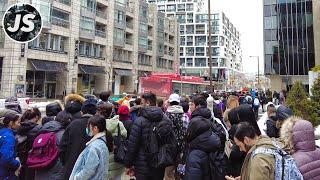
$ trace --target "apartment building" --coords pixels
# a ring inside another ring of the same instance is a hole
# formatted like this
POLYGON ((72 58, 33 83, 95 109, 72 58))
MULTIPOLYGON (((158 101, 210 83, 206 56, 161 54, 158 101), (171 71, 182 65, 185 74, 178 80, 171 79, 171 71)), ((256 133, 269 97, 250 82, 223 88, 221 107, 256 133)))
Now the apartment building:
POLYGON ((106 90, 112 90, 116 95, 125 92, 131 93, 137 91, 140 77, 152 72, 175 72, 174 66, 178 66, 179 52, 177 42, 179 37, 178 24, 174 19, 165 18, 164 14, 157 11, 155 6, 149 5, 144 1, 112 0, 27 0, 20 1, 6 0, 0 0, 0 19, 2 17, 4 10, 13 3, 20 2, 26 2, 32 4, 39 9, 42 16, 44 26, 40 36, 33 41, 26 44, 19 44, 12 41, 4 35, 1 28, 0 33, 0 96, 20 95, 36 98, 47 98, 51 99, 62 98, 66 93, 75 92, 84 94, 91 93, 99 93, 106 90))
MULTIPOLYGON (((148 0, 149 3, 152 3, 157 5, 159 11, 165 13, 167 17, 176 17, 180 25, 179 29, 180 33, 180 63, 181 73, 189 75, 207 77, 209 76, 208 47, 208 16, 206 12, 204 12, 204 5, 205 1, 201 0, 148 0)), ((215 89, 237 89, 235 82, 237 82, 237 78, 242 71, 242 52, 239 32, 226 15, 222 12, 213 12, 211 15, 212 22, 211 26, 212 32, 212 55, 213 67, 212 76, 215 83, 215 89)))

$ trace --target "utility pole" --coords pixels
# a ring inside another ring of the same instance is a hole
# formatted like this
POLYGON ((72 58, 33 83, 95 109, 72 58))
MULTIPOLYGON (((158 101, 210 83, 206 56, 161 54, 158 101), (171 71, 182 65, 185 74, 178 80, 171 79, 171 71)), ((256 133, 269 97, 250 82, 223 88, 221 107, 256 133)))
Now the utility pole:
POLYGON ((250 56, 252 59, 252 57, 256 57, 258 62, 258 68, 257 66, 258 70, 258 90, 260 87, 260 70, 259 66, 260 68, 260 63, 259 56, 250 56))
POLYGON ((209 71, 210 85, 210 89, 212 93, 214 92, 214 88, 212 80, 212 50, 211 37, 212 31, 211 27, 212 29, 211 22, 211 5, 210 1, 212 0, 208 0, 208 34, 209 32, 208 41, 208 45, 209 61, 208 59, 209 65, 209 71))

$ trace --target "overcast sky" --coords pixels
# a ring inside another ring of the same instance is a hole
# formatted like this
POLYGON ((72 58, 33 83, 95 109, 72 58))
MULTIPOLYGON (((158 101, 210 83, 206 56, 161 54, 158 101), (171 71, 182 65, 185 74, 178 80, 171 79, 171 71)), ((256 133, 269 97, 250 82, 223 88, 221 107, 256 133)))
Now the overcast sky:
MULTIPOLYGON (((256 73, 258 68, 257 58, 250 58, 249 56, 260 56, 260 73, 262 73, 264 68, 263 47, 263 0, 211 0, 211 5, 213 10, 220 10, 224 11, 226 15, 241 33, 241 39, 243 54, 243 68, 245 72, 250 73, 256 73)), ((205 4, 206 8, 208 6, 205 4)), ((204 2, 207 3, 207 1, 204 2)))

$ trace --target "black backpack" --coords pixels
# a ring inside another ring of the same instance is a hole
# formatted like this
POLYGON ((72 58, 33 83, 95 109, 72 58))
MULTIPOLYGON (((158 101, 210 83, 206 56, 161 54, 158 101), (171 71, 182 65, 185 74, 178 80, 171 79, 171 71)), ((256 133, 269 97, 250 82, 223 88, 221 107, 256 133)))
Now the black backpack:
POLYGON ((225 180, 225 176, 227 175, 228 159, 227 155, 224 153, 225 152, 220 150, 218 151, 209 153, 208 155, 209 157, 209 163, 210 179, 215 180, 225 180))
POLYGON ((175 164, 175 162, 177 154, 177 141, 173 131, 172 123, 168 118, 164 118, 159 122, 152 122, 149 131, 147 143, 145 147, 145 151, 147 159, 147 161, 150 167, 157 168, 164 168, 175 164))
POLYGON ((117 147, 115 148, 114 149, 114 161, 120 163, 124 164, 125 162, 125 157, 127 150, 126 144, 126 140, 125 138, 121 136, 120 127, 119 122, 117 126, 118 131, 117 136, 115 136, 113 137, 114 145, 117 147))

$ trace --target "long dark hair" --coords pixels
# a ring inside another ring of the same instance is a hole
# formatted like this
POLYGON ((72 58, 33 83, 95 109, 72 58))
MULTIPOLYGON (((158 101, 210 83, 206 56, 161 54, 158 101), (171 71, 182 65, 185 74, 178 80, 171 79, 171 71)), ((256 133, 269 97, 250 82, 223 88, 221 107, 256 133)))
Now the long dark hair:
POLYGON ((93 116, 89 119, 89 123, 88 124, 92 126, 96 126, 98 128, 99 132, 104 132, 105 130, 106 136, 106 144, 109 151, 110 152, 114 151, 113 150, 113 139, 112 135, 106 128, 106 121, 104 117, 99 115, 95 115, 93 116))

